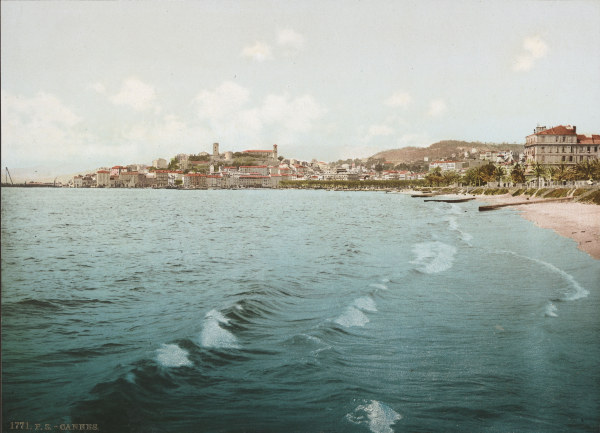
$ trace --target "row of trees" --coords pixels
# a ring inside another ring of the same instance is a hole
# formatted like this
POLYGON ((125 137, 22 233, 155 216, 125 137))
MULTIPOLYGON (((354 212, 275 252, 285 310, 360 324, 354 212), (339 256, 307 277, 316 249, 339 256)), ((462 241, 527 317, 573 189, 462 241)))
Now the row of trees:
POLYGON ((530 167, 530 172, 526 175, 526 167, 516 163, 508 170, 501 166, 496 166, 491 163, 480 167, 468 169, 463 175, 450 171, 444 172, 438 167, 430 172, 426 177, 427 183, 432 186, 442 186, 449 185, 460 182, 461 183, 474 186, 484 185, 489 182, 500 182, 525 183, 528 176, 537 180, 538 185, 541 179, 559 182, 565 181, 586 180, 600 180, 600 160, 582 161, 574 166, 567 166, 563 164, 556 166, 547 166, 537 163, 530 167))

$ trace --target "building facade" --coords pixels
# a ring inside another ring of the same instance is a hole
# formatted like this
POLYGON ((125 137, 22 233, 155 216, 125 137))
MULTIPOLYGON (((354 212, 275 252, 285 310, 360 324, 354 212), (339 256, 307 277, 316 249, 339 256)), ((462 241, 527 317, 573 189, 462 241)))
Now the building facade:
POLYGON ((576 126, 566 126, 560 125, 549 129, 544 126, 539 126, 535 128, 534 133, 526 137, 525 151, 526 163, 529 165, 537 163, 544 165, 557 166, 562 164, 567 165, 574 165, 586 161, 600 159, 600 135, 587 136, 576 133, 576 126))

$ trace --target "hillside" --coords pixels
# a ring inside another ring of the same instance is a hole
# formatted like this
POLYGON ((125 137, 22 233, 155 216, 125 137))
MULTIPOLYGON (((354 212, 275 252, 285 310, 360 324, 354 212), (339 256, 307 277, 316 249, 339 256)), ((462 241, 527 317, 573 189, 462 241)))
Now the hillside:
POLYGON ((464 153, 469 152, 470 158, 482 152, 508 150, 522 152, 525 147, 521 144, 512 144, 504 143, 498 144, 492 143, 472 142, 453 140, 445 140, 434 143, 429 146, 424 148, 418 147, 407 147, 383 151, 374 155, 369 159, 382 159, 393 162, 397 164, 402 163, 408 164, 422 162, 427 157, 429 161, 441 159, 460 159, 464 158, 464 153), (471 150, 475 149, 475 155, 471 150))

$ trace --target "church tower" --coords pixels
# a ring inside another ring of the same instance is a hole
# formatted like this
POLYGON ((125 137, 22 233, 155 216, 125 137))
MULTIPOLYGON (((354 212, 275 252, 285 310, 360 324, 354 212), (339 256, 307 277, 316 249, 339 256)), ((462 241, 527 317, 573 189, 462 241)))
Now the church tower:
POLYGON ((219 155, 219 143, 213 143, 213 155, 214 157, 218 157, 219 155))

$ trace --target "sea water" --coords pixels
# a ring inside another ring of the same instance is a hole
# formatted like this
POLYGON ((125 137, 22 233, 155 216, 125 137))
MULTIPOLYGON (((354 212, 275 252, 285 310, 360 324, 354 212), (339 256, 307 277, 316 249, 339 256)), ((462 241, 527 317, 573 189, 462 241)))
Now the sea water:
POLYGON ((2 392, 3 432, 23 421, 33 430, 36 423, 60 432, 82 423, 106 432, 531 432, 598 431, 600 420, 600 263, 576 248, 575 242, 536 226, 509 209, 479 214, 477 202, 455 204, 428 202, 398 193, 287 190, 204 191, 6 188, 2 190, 2 392))

